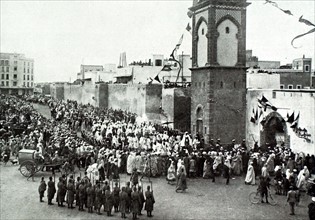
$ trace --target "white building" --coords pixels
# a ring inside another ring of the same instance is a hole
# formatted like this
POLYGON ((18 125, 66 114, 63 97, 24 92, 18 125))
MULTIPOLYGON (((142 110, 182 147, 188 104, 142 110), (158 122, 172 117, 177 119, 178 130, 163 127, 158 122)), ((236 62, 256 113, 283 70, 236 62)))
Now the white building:
POLYGON ((0 83, 0 93, 7 94, 16 94, 20 95, 25 94, 32 94, 34 89, 34 60, 30 58, 26 58, 24 54, 12 53, 0 53, 0 76, 1 74, 0 83))

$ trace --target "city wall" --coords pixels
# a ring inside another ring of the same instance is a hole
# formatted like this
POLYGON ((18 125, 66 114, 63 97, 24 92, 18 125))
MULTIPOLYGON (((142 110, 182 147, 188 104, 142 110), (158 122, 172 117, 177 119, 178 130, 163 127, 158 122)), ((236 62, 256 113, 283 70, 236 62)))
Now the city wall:
POLYGON ((162 104, 162 85, 148 85, 138 84, 134 85, 126 84, 96 84, 86 83, 83 85, 51 85, 51 96, 60 100, 74 100, 79 103, 86 104, 90 103, 91 105, 105 108, 122 109, 135 113, 144 119, 156 122, 160 122, 160 107, 162 104))

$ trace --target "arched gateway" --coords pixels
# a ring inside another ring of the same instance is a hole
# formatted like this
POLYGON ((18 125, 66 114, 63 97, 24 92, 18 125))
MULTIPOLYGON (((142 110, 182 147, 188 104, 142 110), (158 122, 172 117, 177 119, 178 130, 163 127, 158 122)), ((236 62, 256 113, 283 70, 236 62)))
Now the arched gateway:
POLYGON ((263 121, 263 129, 260 134, 260 144, 263 145, 268 142, 271 146, 281 145, 284 141, 286 147, 290 147, 290 137, 288 133, 286 122, 279 113, 275 112, 271 112, 273 113, 268 114, 266 118, 263 121))

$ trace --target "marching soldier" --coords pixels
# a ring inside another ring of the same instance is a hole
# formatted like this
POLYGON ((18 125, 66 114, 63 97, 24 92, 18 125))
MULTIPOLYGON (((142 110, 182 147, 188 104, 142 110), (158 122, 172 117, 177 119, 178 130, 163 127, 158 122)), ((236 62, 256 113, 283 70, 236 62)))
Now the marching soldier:
POLYGON ((44 196, 44 192, 46 191, 46 186, 47 186, 44 180, 44 177, 42 177, 41 180, 38 190, 39 192, 40 202, 45 202, 42 200, 44 196))
POLYGON ((52 200, 56 192, 55 184, 56 183, 52 181, 52 177, 50 175, 49 180, 47 186, 48 184, 48 190, 47 194, 48 200, 48 205, 53 205, 52 200))

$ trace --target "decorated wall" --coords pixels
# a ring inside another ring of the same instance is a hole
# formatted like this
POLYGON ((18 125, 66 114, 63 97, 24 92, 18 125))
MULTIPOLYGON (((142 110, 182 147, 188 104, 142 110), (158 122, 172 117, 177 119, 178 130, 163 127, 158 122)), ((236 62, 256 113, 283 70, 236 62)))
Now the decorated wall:
POLYGON ((301 90, 297 91, 291 90, 265 90, 249 89, 247 93, 246 128, 246 139, 250 147, 253 147, 254 141, 258 141, 259 145, 264 145, 265 137, 265 132, 264 128, 268 122, 275 118, 279 120, 278 125, 283 128, 283 132, 279 132, 274 136, 279 145, 283 140, 285 145, 285 146, 290 148, 295 152, 302 152, 311 154, 315 154, 315 144, 314 140, 315 130, 315 90, 301 90))

